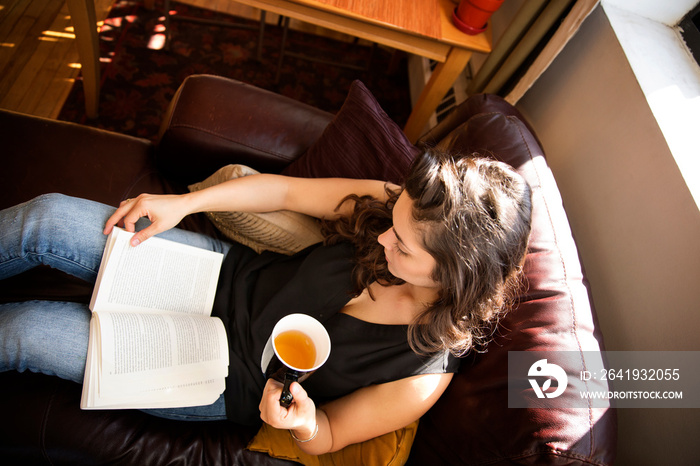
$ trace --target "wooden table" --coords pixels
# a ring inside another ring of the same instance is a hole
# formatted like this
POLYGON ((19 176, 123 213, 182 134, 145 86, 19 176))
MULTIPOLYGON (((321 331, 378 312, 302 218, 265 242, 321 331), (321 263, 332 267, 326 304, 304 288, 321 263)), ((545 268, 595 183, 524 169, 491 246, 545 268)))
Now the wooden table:
POLYGON ((96 118, 98 114, 99 96, 100 88, 99 47, 95 4, 93 0, 66 0, 73 23, 81 66, 85 98, 86 114, 89 118, 96 118))
MULTIPOLYGON (((473 52, 491 52, 490 31, 473 36, 462 33, 452 23, 451 16, 456 4, 449 0, 232 0, 239 3, 334 30, 431 59, 439 62, 419 97, 403 130, 411 141, 415 142, 420 136, 431 115, 470 59, 473 52)), ((88 116, 97 114, 97 103, 99 91, 99 57, 97 53, 97 36, 94 20, 94 7, 92 0, 67 0, 72 12, 85 19, 86 24, 79 28, 79 16, 74 16, 75 25, 83 67, 83 76, 86 92, 86 104, 94 106, 87 109, 88 116), (77 4, 84 10, 86 5, 88 12, 79 14, 77 4), (93 63, 95 67, 87 66, 86 60, 93 63), (89 11, 92 7, 92 21, 89 11)))
POLYGON ((341 32, 431 59, 439 62, 416 103, 403 131, 413 143, 419 138, 430 117, 458 76, 464 69, 474 51, 487 53, 491 51, 490 31, 474 36, 464 34, 453 26, 451 16, 456 4, 450 0, 235 0, 236 2, 341 32))

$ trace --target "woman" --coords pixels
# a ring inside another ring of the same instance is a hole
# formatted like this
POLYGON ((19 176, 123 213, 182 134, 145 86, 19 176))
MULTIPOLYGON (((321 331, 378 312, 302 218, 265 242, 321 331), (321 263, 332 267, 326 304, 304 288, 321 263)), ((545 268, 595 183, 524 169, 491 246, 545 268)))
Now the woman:
MULTIPOLYGON (((45 196, 0 213, 0 279, 43 262, 93 282, 101 259, 104 237, 116 224, 136 232, 131 243, 135 246, 157 235, 226 253, 213 314, 221 317, 227 327, 231 357, 226 394, 212 406, 150 411, 157 415, 180 419, 230 419, 245 423, 254 415, 276 428, 288 429, 304 451, 318 455, 404 427, 423 415, 439 398, 458 369, 458 356, 486 344, 496 318, 504 311, 509 291, 514 287, 525 254, 530 226, 530 191, 527 183, 506 165, 482 158, 457 158, 429 149, 412 164, 403 189, 374 180, 299 179, 270 175, 249 176, 182 196, 142 196, 122 202, 118 209, 64 196, 45 196), (267 253, 258 256, 246 248, 172 228, 187 214, 205 211, 272 211, 284 209, 304 213, 324 220, 326 242, 290 257, 267 253), (280 383, 265 380, 259 369, 261 349, 278 317, 295 311, 308 312, 323 321, 332 337, 333 347, 329 361, 302 385, 292 384, 293 403, 288 410, 279 406, 280 383)), ((90 314, 84 305, 69 303, 15 303, 0 308, 1 370, 34 370, 82 382, 90 314)))

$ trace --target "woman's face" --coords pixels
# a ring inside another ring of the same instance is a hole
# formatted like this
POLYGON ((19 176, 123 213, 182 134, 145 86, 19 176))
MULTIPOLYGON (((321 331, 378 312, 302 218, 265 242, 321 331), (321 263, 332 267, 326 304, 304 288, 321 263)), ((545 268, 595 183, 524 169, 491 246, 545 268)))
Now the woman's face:
POLYGON ((439 285, 430 277, 436 265, 435 259, 424 249, 421 239, 421 235, 412 216, 412 201, 405 191, 400 196, 393 209, 393 227, 379 236, 378 241, 384 247, 389 270, 391 274, 413 285, 428 288, 435 288, 439 285))

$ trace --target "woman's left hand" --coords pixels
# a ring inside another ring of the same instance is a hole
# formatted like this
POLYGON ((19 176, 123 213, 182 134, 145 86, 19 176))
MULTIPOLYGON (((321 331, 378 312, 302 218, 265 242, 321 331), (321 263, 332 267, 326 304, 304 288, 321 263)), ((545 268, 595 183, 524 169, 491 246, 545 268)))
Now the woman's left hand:
POLYGON ((174 227, 188 214, 186 197, 182 195, 159 195, 141 194, 136 198, 123 201, 111 217, 107 220, 104 230, 104 234, 109 234, 114 226, 120 226, 131 233, 135 232, 135 224, 141 217, 146 217, 151 221, 151 225, 138 232, 136 232, 131 241, 132 246, 136 246, 151 237, 174 227))
POLYGON ((293 396, 293 401, 289 408, 280 407, 279 401, 283 386, 282 384, 272 379, 269 379, 264 389, 262 398, 259 406, 261 414, 261 419, 266 423, 275 428, 282 429, 291 429, 298 433, 298 438, 309 438, 314 432, 317 424, 315 404, 298 382, 291 383, 290 390, 293 396), (308 431, 308 436, 303 435, 308 431))

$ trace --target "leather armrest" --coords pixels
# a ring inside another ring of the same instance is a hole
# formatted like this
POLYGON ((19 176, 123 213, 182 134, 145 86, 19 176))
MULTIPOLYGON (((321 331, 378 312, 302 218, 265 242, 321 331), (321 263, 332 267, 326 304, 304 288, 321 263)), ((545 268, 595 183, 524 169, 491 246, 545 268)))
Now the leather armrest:
POLYGON ((187 78, 180 87, 172 101, 161 128, 157 154, 159 168, 171 178, 182 183, 199 182, 221 167, 233 163, 240 163, 264 172, 278 172, 306 151, 308 147, 316 141, 332 118, 331 114, 292 99, 231 79, 213 76, 195 75, 187 78))
POLYGON ((490 94, 475 94, 463 102, 447 115, 442 121, 421 137, 418 143, 433 147, 439 143, 472 117, 478 114, 492 113, 515 117, 522 122, 535 139, 535 141, 538 145, 543 146, 536 135, 535 131, 528 122, 518 110, 503 99, 496 95, 490 94))

